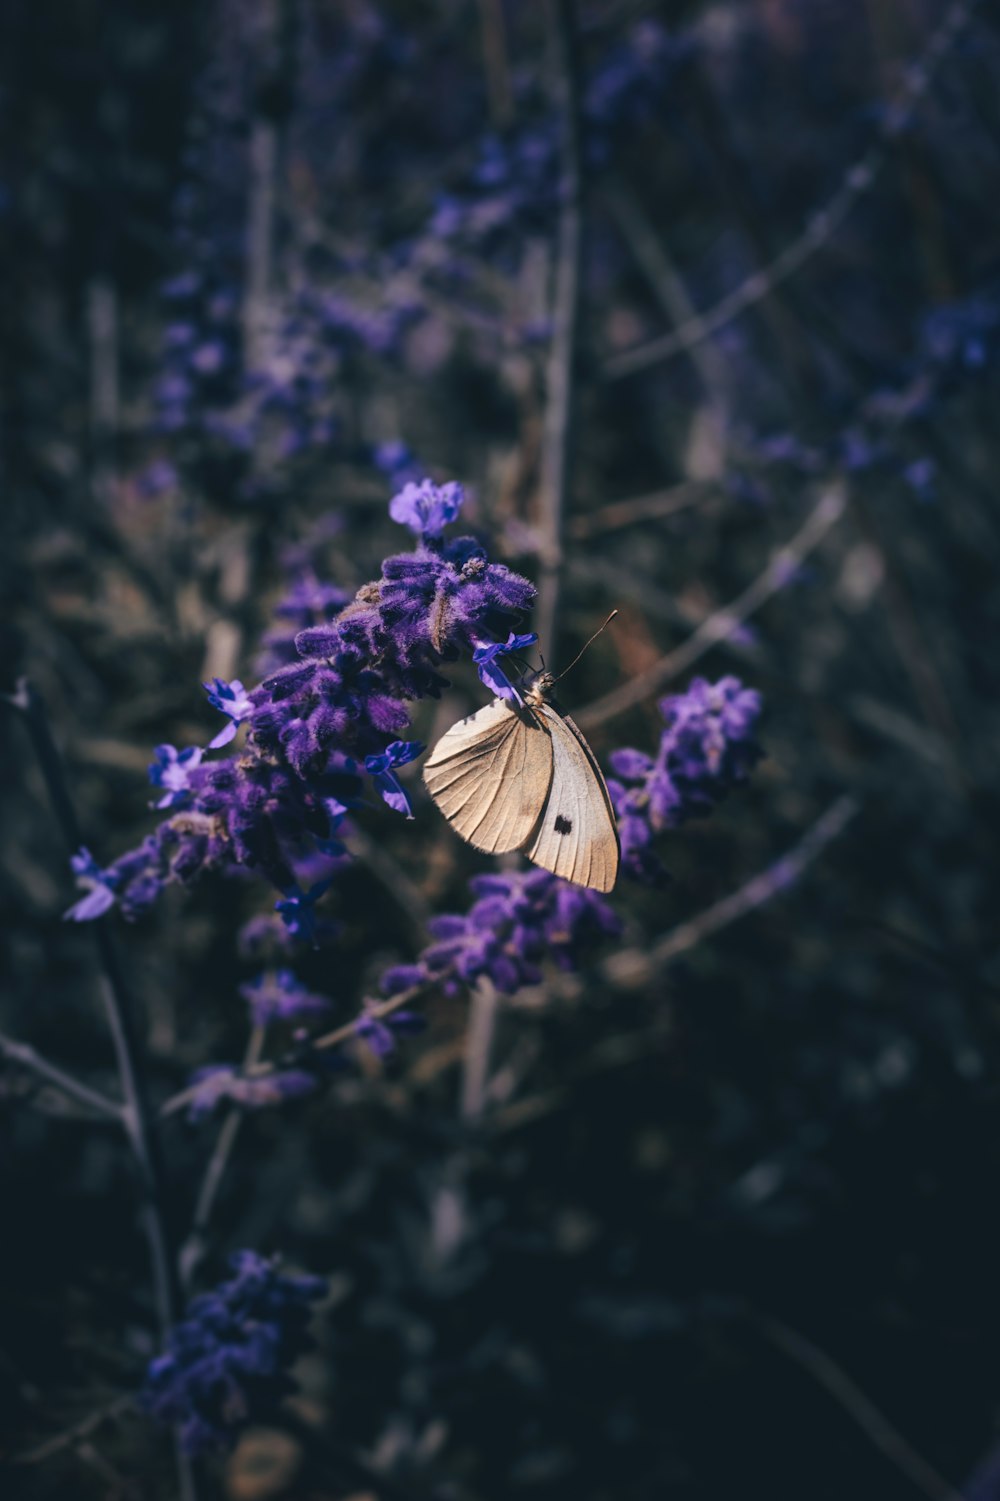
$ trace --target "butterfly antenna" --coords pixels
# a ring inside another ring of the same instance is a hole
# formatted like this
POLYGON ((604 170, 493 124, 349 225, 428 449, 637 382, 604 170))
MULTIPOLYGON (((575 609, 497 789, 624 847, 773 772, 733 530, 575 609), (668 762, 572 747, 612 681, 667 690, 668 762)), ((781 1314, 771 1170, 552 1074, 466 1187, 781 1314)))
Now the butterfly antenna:
POLYGON ((557 682, 571 670, 581 658, 590 646, 620 612, 615 607, 598 629, 592 635, 569 664, 553 681, 557 682))

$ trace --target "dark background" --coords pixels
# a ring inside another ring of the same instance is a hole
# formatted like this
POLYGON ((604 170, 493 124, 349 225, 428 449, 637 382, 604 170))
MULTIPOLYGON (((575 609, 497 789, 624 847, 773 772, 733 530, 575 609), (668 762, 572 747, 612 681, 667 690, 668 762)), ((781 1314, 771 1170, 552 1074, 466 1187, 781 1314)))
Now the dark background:
MULTIPOLYGON (((749 623, 697 666, 712 678, 733 671, 765 696, 764 759, 748 788, 663 842, 669 887, 618 886, 625 948, 638 954, 779 859, 844 792, 860 811, 792 889, 626 986, 596 962, 505 1007, 493 1056, 510 1089, 471 1126, 459 1116, 466 996, 430 1000, 427 1029, 389 1064, 347 1072, 317 1099, 248 1118, 221 1198, 204 1286, 238 1245, 273 1251, 332 1278, 296 1419, 257 1437, 260 1464, 293 1457, 294 1479, 254 1482, 251 1454, 209 1469, 205 1494, 604 1501, 946 1497, 992 1449, 1000 1390, 998 685, 997 361, 1000 342, 1000 32, 995 8, 881 0, 579 6, 579 68, 588 111, 578 397, 559 641, 563 661, 614 604, 622 614, 572 677, 574 710, 640 672, 751 583, 832 484, 847 496, 844 517, 749 623), (616 379, 614 360, 767 270, 872 150, 880 171, 792 276, 685 352, 616 379), (912 68, 947 13, 962 21, 914 110, 912 68), (670 492, 626 525, 612 501, 670 492)), ((144 772, 157 743, 204 744, 217 727, 198 682, 216 673, 252 682, 294 547, 351 592, 403 543, 385 513, 396 483, 381 445, 405 442, 415 469, 471 487, 470 522, 497 556, 534 577, 558 139, 548 10, 524 3, 56 4, 7 0, 2 25, 3 686, 27 671, 46 699, 89 847, 107 862, 152 827, 144 772)), ((9 1460, 137 1386, 156 1342, 131 1171, 118 1137, 7 1064, 0 1073, 0 1447, 9 1460)), ((73 883, 22 724, 2 715, 3 1030, 113 1089, 91 934, 61 923, 73 883)), ((245 1045, 238 926, 272 898, 252 879, 175 892, 122 936, 158 1099, 245 1045)), ((465 909, 469 873, 485 868, 418 795, 415 824, 367 814, 368 851, 328 899, 341 936, 299 969, 350 1020, 386 965, 414 957, 429 913, 465 909)), ((171 1496, 169 1445, 133 1415, 6 1477, 12 1496, 171 1496)), ((165 1130, 173 1221, 183 1227, 216 1126, 173 1119, 165 1130)), ((593 730, 595 752, 656 744, 655 699, 593 730)), ((480 693, 466 668, 440 714, 421 707, 415 732, 430 741, 480 693)))

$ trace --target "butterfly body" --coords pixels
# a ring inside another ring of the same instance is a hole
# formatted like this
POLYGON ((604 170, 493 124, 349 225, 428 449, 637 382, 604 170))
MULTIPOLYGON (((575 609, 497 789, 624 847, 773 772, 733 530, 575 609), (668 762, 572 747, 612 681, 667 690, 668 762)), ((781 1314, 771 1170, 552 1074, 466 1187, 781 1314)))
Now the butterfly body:
POLYGON ((528 677, 521 686, 522 705, 498 699, 454 725, 437 744, 424 766, 424 781, 437 804, 459 834, 476 847, 494 854, 520 849, 533 862, 574 883, 607 892, 615 885, 619 861, 619 845, 615 818, 603 776, 581 732, 550 696, 554 680, 547 672, 528 677))

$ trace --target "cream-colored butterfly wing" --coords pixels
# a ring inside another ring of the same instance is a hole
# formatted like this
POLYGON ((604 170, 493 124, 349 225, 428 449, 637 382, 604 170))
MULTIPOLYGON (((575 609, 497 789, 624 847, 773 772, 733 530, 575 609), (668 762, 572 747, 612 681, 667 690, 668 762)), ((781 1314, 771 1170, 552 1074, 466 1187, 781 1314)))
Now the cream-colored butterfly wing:
POLYGON ((554 755, 550 791, 533 837, 523 848, 528 859, 573 883, 605 892, 613 890, 618 874, 620 851, 616 820, 603 775, 585 739, 573 721, 548 703, 535 703, 532 707, 550 733, 554 755))
POLYGON ((475 847, 494 854, 522 848, 531 838, 548 795, 553 769, 553 741, 534 709, 517 711, 498 699, 457 723, 443 735, 424 765, 423 780, 435 802, 458 833, 475 847))

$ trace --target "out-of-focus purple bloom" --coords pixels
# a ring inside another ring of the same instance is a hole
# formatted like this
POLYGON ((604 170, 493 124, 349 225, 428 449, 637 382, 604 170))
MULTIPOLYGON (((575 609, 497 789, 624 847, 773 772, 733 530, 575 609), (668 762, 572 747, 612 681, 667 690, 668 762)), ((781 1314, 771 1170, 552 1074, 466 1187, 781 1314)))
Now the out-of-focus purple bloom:
POLYGON ((921 501, 929 501, 935 498, 936 465, 933 459, 924 457, 911 462, 903 470, 903 479, 921 501))
POLYGON ((316 927, 315 904, 332 884, 332 877, 318 882, 305 891, 296 885, 286 890, 282 899, 275 904, 275 908, 290 931, 298 937, 315 945, 316 937, 316 927))
POLYGON ((173 745, 163 744, 156 747, 154 752, 156 759, 147 769, 151 785, 164 789, 164 794, 156 804, 156 808, 178 807, 188 801, 191 795, 190 775, 200 765, 203 753, 199 747, 191 747, 179 752, 173 745))
POLYGON ((140 1400, 143 1407, 160 1422, 179 1428, 184 1449, 192 1454, 215 1448, 230 1448, 243 1427, 266 1416, 294 1387, 288 1369, 309 1344, 307 1330, 311 1305, 325 1294, 325 1280, 312 1275, 280 1273, 276 1262, 245 1250, 229 1258, 234 1277, 190 1302, 185 1318, 170 1333, 165 1351, 150 1362, 140 1400))
POLYGON ((153 498, 176 487, 179 482, 178 473, 174 465, 164 458, 160 458, 147 465, 139 474, 137 480, 137 488, 142 497, 153 498))
POLYGON ((761 709, 760 695, 731 676, 714 683, 695 678, 686 693, 662 699, 660 706, 666 723, 655 759, 633 748, 617 749, 610 758, 615 777, 607 782, 618 819, 624 868, 636 878, 653 885, 666 877, 662 864, 651 847, 654 834, 677 826, 690 816, 708 811, 731 787, 744 781, 762 754, 754 736, 761 709))
POLYGON ((85 888, 85 895, 81 898, 63 914, 64 920, 83 922, 92 920, 104 914, 116 903, 117 881, 112 871, 102 871, 88 849, 82 845, 80 850, 71 857, 70 864, 79 884, 85 888))
POLYGON ((384 801, 396 811, 403 813, 409 820, 413 817, 407 794, 395 774, 395 768, 408 764, 423 752, 424 746, 419 742, 394 741, 388 745, 383 753, 367 756, 364 763, 384 801))
POLYGON ((498 661, 500 656, 519 652, 538 641, 537 632, 519 634, 511 632, 505 642, 482 642, 476 646, 473 656, 481 680, 497 697, 521 704, 523 700, 515 685, 510 682, 498 661))
POLYGON ((332 1008, 332 1002, 328 997, 310 992, 290 969, 277 969, 267 971, 240 986, 239 993, 247 1001, 254 1025, 266 1025, 274 1021, 297 1021, 324 1014, 332 1008))
POLYGON ((215 678, 212 684, 204 684, 210 704, 228 717, 230 722, 217 734, 209 744, 209 749, 219 748, 233 740, 241 724, 250 717, 253 711, 253 704, 239 679, 228 683, 219 678, 215 678))
POLYGON ((416 482, 421 470, 414 455, 407 445, 398 440, 375 445, 372 451, 372 462, 376 468, 396 484, 404 485, 410 482, 416 482))
POLYGON ((409 483, 390 501, 389 512, 393 520, 408 527, 418 536, 425 539, 438 537, 447 525, 456 519, 464 502, 464 491, 461 485, 453 482, 440 486, 426 478, 418 483, 409 483))
POLYGON ((313 1073, 300 1069, 276 1070, 256 1076, 243 1074, 237 1064, 215 1064, 199 1069, 191 1078, 192 1093, 188 1106, 188 1119, 198 1122, 211 1114, 220 1104, 229 1103, 253 1110, 276 1106, 312 1093, 318 1086, 318 1079, 313 1073))
POLYGON ((413 1035, 423 1030, 426 1025, 425 1019, 417 1013, 401 1009, 380 1018, 368 1010, 358 1018, 354 1025, 355 1034, 363 1040, 377 1058, 386 1059, 396 1051, 398 1035, 413 1035))
POLYGON ((473 877, 469 886, 477 899, 466 915, 450 914, 433 918, 428 927, 435 941, 419 957, 424 978, 444 977, 446 990, 455 990, 459 981, 470 986, 485 977, 507 995, 541 980, 546 959, 567 970, 578 969, 589 951, 604 938, 617 936, 621 930, 618 918, 600 893, 570 884, 542 869, 519 873, 497 873, 473 877))

